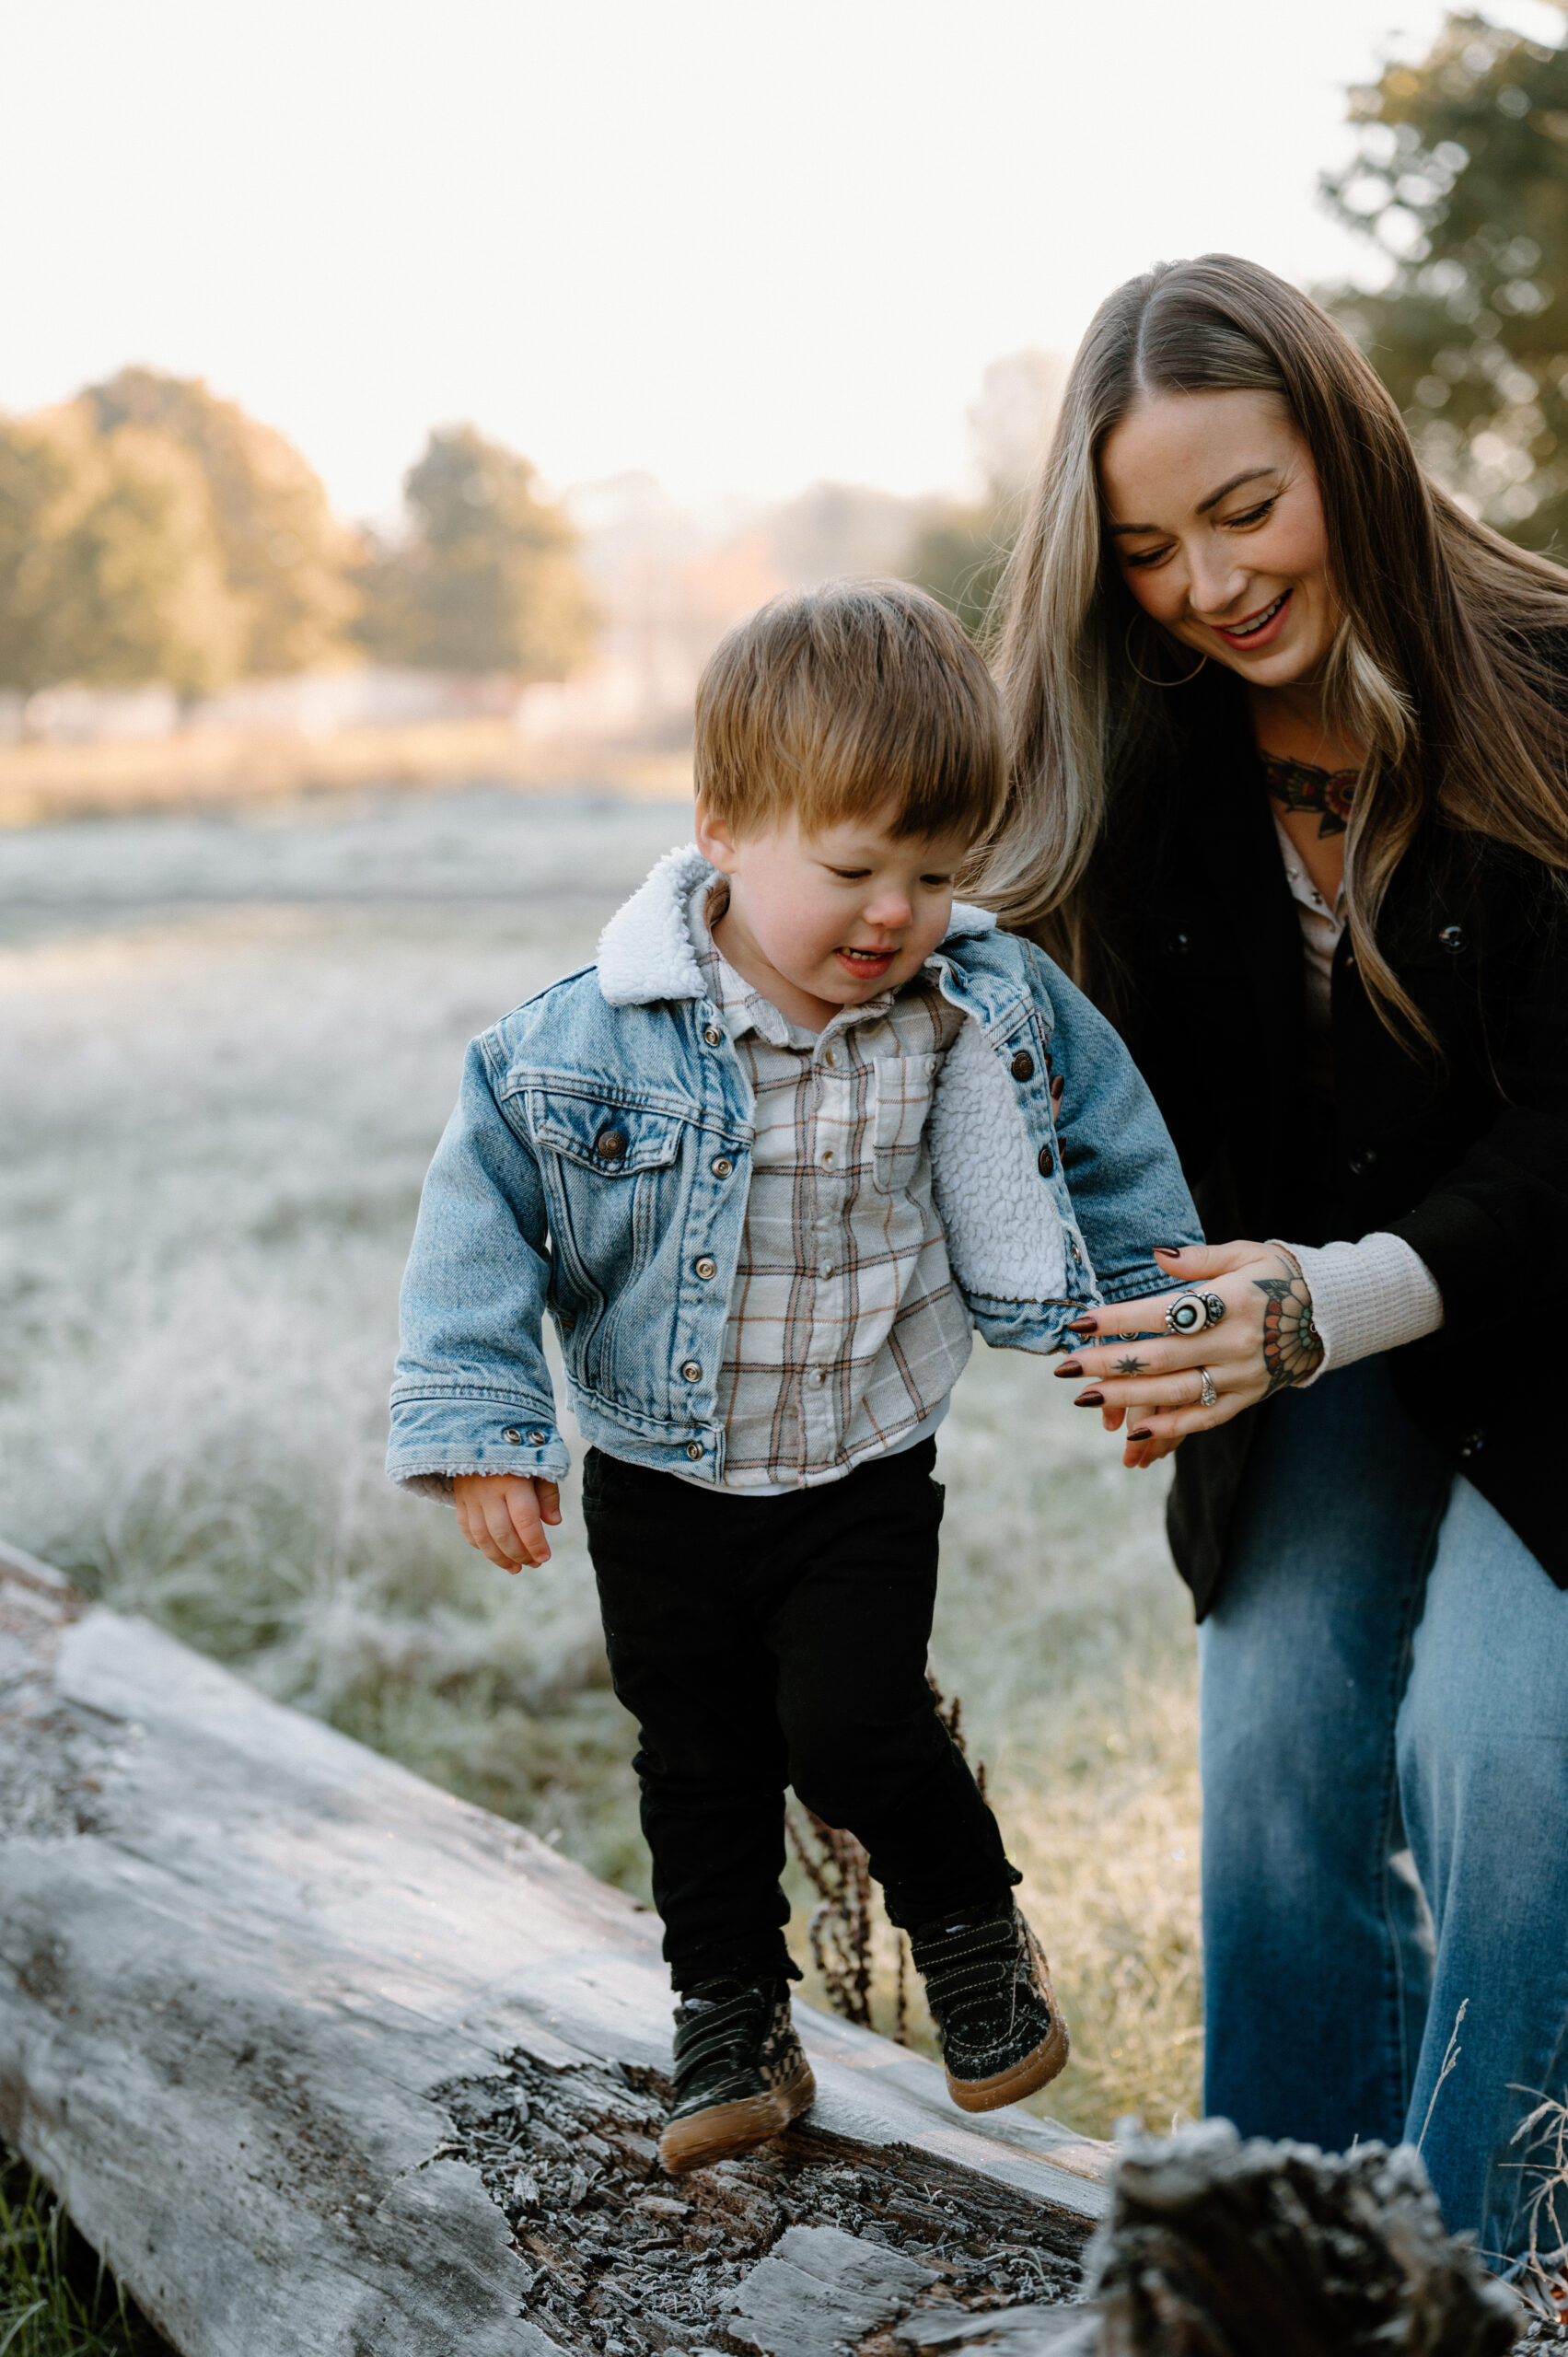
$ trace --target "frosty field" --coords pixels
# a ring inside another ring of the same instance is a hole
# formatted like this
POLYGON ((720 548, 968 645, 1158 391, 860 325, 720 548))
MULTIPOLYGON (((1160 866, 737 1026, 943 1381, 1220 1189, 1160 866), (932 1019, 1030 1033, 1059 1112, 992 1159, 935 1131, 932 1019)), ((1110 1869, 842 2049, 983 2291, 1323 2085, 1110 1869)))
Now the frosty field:
MULTIPOLYGON (((0 834, 0 1534, 52 1560, 123 1609, 145 1611, 266 1688, 540 1833, 628 1888, 644 1886, 626 1720, 609 1691, 573 1489, 552 1565, 510 1581, 460 1546, 449 1514, 393 1493, 380 1473, 399 1279, 426 1160, 448 1111, 466 1039, 541 983, 587 958, 602 920, 688 824, 683 806, 479 789, 279 806, 221 817, 126 819, 0 834)), ((1045 1362, 979 1351, 939 1445, 948 1507, 935 1669, 963 1714, 1027 1883, 1020 1896, 1050 1950, 1076 2049, 1048 2108, 1096 2134, 1130 2108, 1161 2127, 1197 2102, 1196 1802, 1191 1616, 1165 1555, 1155 1478, 1125 1476, 1093 1417, 1075 1417, 1045 1362)))

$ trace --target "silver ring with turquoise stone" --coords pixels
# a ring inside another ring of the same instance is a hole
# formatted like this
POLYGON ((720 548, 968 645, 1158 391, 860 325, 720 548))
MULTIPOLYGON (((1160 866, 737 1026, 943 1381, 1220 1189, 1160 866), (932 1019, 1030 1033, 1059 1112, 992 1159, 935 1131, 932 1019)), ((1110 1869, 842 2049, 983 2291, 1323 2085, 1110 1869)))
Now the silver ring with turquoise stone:
POLYGON ((1167 1329, 1174 1337, 1187 1338, 1218 1325, 1226 1315, 1226 1305, 1217 1294, 1183 1293, 1171 1303, 1165 1315, 1167 1329))

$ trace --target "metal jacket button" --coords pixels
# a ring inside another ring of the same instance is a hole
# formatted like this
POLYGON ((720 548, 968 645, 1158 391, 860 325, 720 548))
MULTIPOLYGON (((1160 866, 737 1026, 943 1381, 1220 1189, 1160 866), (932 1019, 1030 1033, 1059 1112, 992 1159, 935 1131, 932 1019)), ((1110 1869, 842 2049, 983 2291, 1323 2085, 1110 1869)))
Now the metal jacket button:
POLYGON ((629 1145, 625 1134, 612 1128, 602 1132, 595 1142, 595 1152, 603 1160, 609 1162, 618 1161, 625 1155, 629 1145))
POLYGON ((691 1461, 700 1461, 703 1453, 701 1444, 694 1442, 686 1444, 686 1454, 691 1461))
POLYGON ((703 1037, 705 1043, 712 1048, 720 1045, 723 1036, 721 1029, 714 1025, 704 1028, 703 1037))
POLYGON ((504 1442, 509 1445, 520 1445, 522 1436, 519 1429, 508 1427, 503 1430, 501 1437, 504 1442))
POLYGON ((697 1259, 694 1264, 695 1272, 699 1279, 705 1281, 711 1280, 716 1273, 716 1263, 711 1257, 703 1256, 697 1259))
POLYGON ((701 1380, 703 1372, 701 1364, 693 1360, 689 1360, 680 1366, 680 1375, 689 1383, 694 1383, 701 1380))
POLYGON ((528 1432, 528 1444, 532 1446, 538 1447, 545 1446, 547 1435, 541 1429, 528 1432))
POLYGON ((1014 1078, 1020 1083, 1028 1081, 1034 1075, 1035 1066, 1033 1058, 1028 1051, 1020 1050, 1012 1059, 1010 1070, 1014 1078))
POLYGON ((722 1179, 731 1175, 734 1166, 729 1158, 721 1155, 714 1158, 710 1166, 713 1175, 722 1179))
POLYGON ((1051 1177, 1054 1168, 1054 1158, 1050 1145, 1045 1145, 1040 1148, 1038 1158, 1038 1167, 1042 1177, 1051 1177))

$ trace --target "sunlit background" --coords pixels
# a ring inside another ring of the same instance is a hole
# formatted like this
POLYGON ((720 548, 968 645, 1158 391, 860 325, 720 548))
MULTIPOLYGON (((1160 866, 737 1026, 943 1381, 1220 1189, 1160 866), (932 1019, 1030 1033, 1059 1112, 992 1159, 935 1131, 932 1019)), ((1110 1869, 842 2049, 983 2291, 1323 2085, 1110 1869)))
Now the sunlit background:
MULTIPOLYGON (((469 1034, 586 956, 615 902, 689 826, 691 691, 717 633, 773 590, 844 572, 891 570, 924 581, 983 636, 986 605, 1074 344, 1100 296, 1155 259, 1223 247, 1256 257, 1331 301, 1405 408, 1426 462, 1475 513, 1545 550, 1568 542, 1568 65, 1563 9, 1527 0, 1459 17, 1424 0, 1324 0, 1293 10, 1214 0, 974 0, 974 5, 464 0, 0 0, 0 1532, 353 1733, 641 1887, 627 1729, 610 1693, 573 1500, 552 1567, 518 1591, 459 1548, 448 1515, 393 1495, 379 1474, 397 1287, 421 1182, 469 1034)), ((1037 1363, 981 1352, 941 1440, 950 1504, 938 1666, 984 1759, 1074 2024, 1075 2059, 1051 2107, 1096 2134, 1126 2108, 1161 2124, 1199 2100, 1191 1631, 1162 1545, 1157 1480, 1129 1479, 1037 1363)), ((876 2003, 889 2021, 893 1948, 881 1939, 876 2003)))

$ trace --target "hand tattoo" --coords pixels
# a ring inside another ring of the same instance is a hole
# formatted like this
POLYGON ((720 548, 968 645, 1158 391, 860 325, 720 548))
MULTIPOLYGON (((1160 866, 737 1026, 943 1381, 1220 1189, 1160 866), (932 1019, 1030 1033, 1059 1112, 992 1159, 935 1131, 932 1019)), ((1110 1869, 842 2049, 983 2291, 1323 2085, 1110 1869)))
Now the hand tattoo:
POLYGON ((1356 768, 1332 772, 1284 757, 1263 755, 1262 765, 1269 794, 1287 810, 1319 813, 1318 839, 1345 833, 1360 773, 1356 768))
POLYGON ((1147 1372, 1147 1363, 1135 1356, 1126 1356, 1115 1362, 1114 1372, 1119 1375, 1128 1376, 1136 1376, 1147 1372))
POLYGON ((1313 1323, 1310 1292, 1304 1278, 1288 1271, 1281 1276, 1253 1281, 1269 1301, 1264 1315, 1263 1356, 1269 1378, 1265 1398, 1307 1379, 1321 1362, 1325 1349, 1313 1323))

